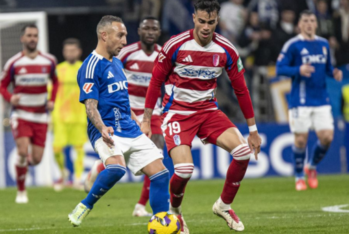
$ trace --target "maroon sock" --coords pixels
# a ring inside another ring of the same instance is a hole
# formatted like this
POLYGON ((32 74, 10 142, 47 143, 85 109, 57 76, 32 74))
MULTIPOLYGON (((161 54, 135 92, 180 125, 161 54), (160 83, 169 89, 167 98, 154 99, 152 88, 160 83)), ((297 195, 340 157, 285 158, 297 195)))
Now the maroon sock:
POLYGON ((170 181, 170 198, 172 207, 174 207, 176 208, 180 206, 181 205, 185 190, 185 188, 190 178, 186 178, 186 179, 180 177, 176 174, 173 174, 173 175, 170 181))
POLYGON ((145 175, 144 180, 143 186, 140 198, 138 202, 140 204, 145 206, 149 199, 150 184, 150 180, 147 175, 146 177, 145 175))
POLYGON ((234 159, 231 163, 228 169, 227 174, 227 175, 224 186, 221 196, 222 201, 226 204, 231 204, 233 201, 239 189, 241 180, 243 179, 248 166, 249 160, 236 160, 234 159))
POLYGON ((23 167, 17 166, 17 165, 15 166, 16 170, 16 176, 18 191, 24 191, 25 189, 25 182, 27 170, 27 166, 23 167))

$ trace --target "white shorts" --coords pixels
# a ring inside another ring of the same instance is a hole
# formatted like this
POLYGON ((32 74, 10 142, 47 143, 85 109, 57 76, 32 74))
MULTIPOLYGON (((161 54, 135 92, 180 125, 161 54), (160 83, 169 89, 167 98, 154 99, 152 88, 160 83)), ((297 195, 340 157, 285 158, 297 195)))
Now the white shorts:
POLYGON ((330 105, 323 105, 325 106, 313 107, 298 107, 289 109, 289 121, 290 129, 292 133, 307 133, 311 129, 316 131, 325 130, 334 130, 333 119, 330 105))
POLYGON ((99 155, 104 164, 108 158, 112 156, 120 155, 124 157, 128 167, 134 175, 140 175, 142 174, 141 170, 146 166, 157 159, 163 159, 163 156, 155 145, 146 135, 143 134, 136 138, 125 138, 113 135, 114 144, 115 144, 113 148, 109 148, 102 138, 99 138, 95 143, 95 150, 99 155))

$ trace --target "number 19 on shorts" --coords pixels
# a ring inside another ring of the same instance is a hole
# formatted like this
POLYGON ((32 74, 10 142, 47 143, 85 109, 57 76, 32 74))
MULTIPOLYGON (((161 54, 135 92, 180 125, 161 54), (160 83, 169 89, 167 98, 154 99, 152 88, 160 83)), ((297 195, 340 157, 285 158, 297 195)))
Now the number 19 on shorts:
POLYGON ((181 130, 179 122, 176 121, 168 124, 169 131, 169 135, 177 134, 181 132, 181 130))

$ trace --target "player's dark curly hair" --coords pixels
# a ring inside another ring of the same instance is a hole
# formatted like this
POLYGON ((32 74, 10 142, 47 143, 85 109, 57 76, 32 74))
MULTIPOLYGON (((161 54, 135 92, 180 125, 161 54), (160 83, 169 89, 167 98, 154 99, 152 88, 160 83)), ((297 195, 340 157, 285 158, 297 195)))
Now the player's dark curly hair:
POLYGON ((209 15, 213 12, 216 11, 217 13, 218 14, 220 10, 220 5, 218 1, 216 0, 197 0, 195 4, 194 3, 195 12, 197 12, 199 10, 206 11, 209 15))

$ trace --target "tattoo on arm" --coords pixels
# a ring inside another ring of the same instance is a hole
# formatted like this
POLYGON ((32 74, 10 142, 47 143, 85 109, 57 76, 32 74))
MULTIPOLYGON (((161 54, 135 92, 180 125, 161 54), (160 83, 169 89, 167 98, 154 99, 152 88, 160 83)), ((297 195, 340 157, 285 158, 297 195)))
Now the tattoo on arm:
POLYGON ((146 122, 151 120, 151 116, 152 116, 153 109, 147 108, 145 108, 144 113, 143 122, 146 122))
POLYGON ((85 101, 86 111, 87 115, 90 120, 95 127, 100 131, 101 131, 104 126, 105 126, 103 122, 100 114, 97 108, 98 102, 97 100, 93 99, 88 99, 85 101))

